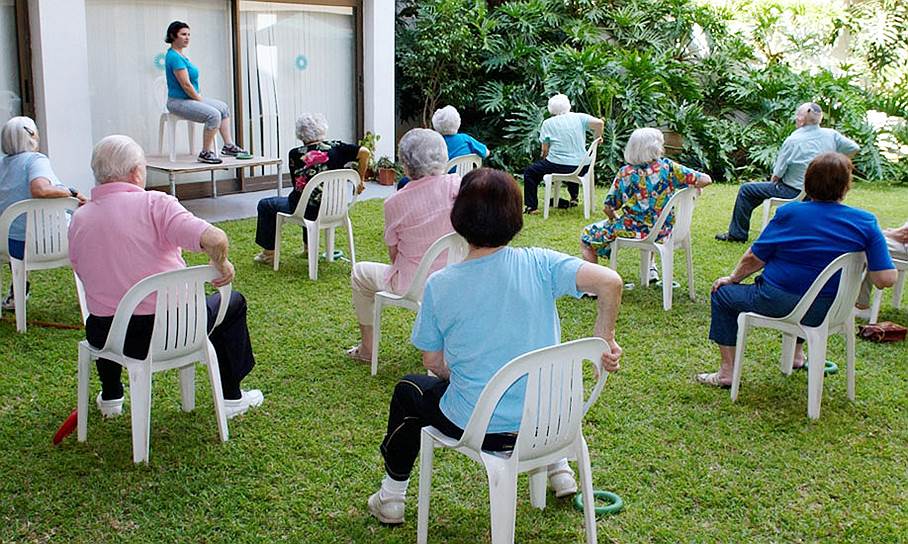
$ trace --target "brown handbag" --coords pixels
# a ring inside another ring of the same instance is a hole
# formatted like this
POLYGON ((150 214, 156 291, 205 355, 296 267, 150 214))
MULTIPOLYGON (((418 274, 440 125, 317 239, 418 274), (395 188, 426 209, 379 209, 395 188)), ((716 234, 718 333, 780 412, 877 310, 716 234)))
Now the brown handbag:
POLYGON ((908 333, 908 328, 889 321, 885 321, 873 324, 863 325, 859 327, 858 337, 875 342, 885 343, 892 342, 897 342, 905 340, 908 333))

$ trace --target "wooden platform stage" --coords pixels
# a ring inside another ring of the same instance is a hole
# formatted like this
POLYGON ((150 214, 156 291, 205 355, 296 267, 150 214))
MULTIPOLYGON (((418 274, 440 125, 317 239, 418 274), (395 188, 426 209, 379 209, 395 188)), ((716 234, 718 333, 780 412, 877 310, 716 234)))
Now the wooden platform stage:
POLYGON ((282 178, 281 172, 282 158, 270 158, 255 156, 247 160, 242 160, 229 156, 221 156, 223 162, 219 164, 207 164, 198 162, 195 156, 189 155, 178 155, 175 162, 171 162, 168 156, 147 156, 147 168, 167 174, 169 182, 171 195, 176 196, 177 175, 205 172, 210 172, 213 198, 217 198, 217 185, 215 179, 215 171, 270 166, 276 166, 278 172, 276 188, 278 197, 282 194, 281 182, 282 178))

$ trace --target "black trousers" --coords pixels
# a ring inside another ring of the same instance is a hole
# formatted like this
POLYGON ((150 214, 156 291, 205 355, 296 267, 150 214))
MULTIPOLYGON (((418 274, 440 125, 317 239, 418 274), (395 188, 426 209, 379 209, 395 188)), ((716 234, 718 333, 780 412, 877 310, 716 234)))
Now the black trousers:
MULTIPOLYGON (((426 426, 433 426, 446 435, 456 439, 462 436, 463 430, 448 419, 439 408, 440 399, 449 385, 448 381, 426 375, 407 375, 399 381, 395 387, 390 404, 387 433, 380 446, 380 451, 384 458, 386 472, 392 479, 403 481, 408 479, 419 452, 421 429, 426 426)), ((493 433, 486 435, 482 447, 488 451, 509 451, 513 449, 518 433, 493 433)))
MULTIPOLYGON (((240 382, 252 369, 255 363, 246 321, 247 309, 245 298, 238 291, 233 291, 223 322, 215 330, 211 329, 220 305, 220 293, 217 292, 207 298, 208 322, 209 337, 217 354, 224 399, 241 399, 240 382)), ((143 359, 147 356, 154 324, 154 315, 134 315, 128 323, 124 346, 124 354, 132 358, 143 359)), ((102 387, 102 398, 106 400, 121 398, 124 394, 121 379, 122 366, 112 361, 98 358, 96 364, 102 387)), ((99 349, 105 345, 113 319, 113 316, 101 317, 89 315, 86 322, 86 338, 91 345, 99 349)))
MULTIPOLYGON (((564 165, 551 162, 546 159, 542 159, 533 163, 524 170, 524 193, 525 205, 529 208, 534 209, 538 209, 538 187, 543 181, 544 175, 554 173, 565 174, 574 172, 578 165, 564 165)), ((579 193, 579 184, 571 183, 566 183, 568 191, 572 200, 577 200, 579 193)), ((555 203, 556 207, 558 196, 554 195, 555 203)), ((588 167, 581 172, 585 173, 588 167)))

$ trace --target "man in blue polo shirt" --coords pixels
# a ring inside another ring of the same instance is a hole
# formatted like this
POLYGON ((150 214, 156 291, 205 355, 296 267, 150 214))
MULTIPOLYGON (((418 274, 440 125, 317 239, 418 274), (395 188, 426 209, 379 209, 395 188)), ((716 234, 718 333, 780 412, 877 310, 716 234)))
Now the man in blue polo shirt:
POLYGON ((859 145, 833 129, 819 127, 823 115, 821 107, 814 103, 805 103, 798 107, 795 117, 797 129, 785 140, 777 156, 770 182, 752 182, 744 184, 739 189, 732 217, 727 232, 718 234, 714 237, 719 241, 746 242, 748 238, 751 212, 765 200, 771 197, 789 199, 797 197, 803 189, 805 173, 810 162, 821 153, 836 151, 852 158, 860 149, 859 145))

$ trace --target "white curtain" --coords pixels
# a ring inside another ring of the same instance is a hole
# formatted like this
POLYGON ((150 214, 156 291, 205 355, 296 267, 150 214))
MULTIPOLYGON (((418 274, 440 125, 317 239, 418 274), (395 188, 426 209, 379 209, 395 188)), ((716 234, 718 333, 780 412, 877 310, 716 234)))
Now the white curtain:
POLYGON ((283 170, 287 171, 286 157, 290 149, 299 145, 295 135, 295 120, 301 113, 324 113, 328 120, 328 138, 354 143, 356 132, 355 52, 356 52, 354 8, 244 0, 240 2, 240 21, 242 66, 243 108, 246 145, 256 154, 284 157, 283 170))
MULTIPOLYGON (((200 94, 225 101, 234 115, 232 46, 229 0, 86 0, 87 35, 91 92, 92 134, 95 141, 109 134, 125 134, 135 139, 149 155, 158 155, 158 137, 159 117, 166 104, 166 85, 164 81, 163 57, 169 46, 164 42, 167 26, 174 20, 184 21, 190 26, 191 42, 185 53, 200 70, 200 94)), ((177 153, 188 153, 187 132, 181 124, 177 132, 177 153)), ((201 129, 196 129, 197 149, 201 149, 201 129)), ((218 172, 219 177, 233 178, 233 172, 218 172)), ((202 174, 198 180, 208 179, 207 174, 202 174)))
POLYGON ((14 0, 0 0, 0 125, 6 123, 10 118, 21 115, 21 99, 19 95, 19 83, 18 52, 16 26, 16 16, 14 0))

